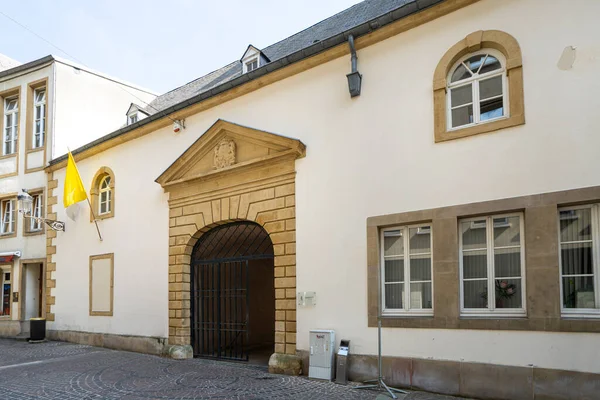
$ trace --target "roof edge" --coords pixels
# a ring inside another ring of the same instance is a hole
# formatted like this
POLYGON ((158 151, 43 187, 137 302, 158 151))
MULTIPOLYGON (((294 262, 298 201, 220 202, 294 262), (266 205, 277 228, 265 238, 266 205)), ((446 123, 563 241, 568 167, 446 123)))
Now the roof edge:
POLYGON ((41 66, 47 63, 50 63, 56 60, 54 56, 50 55, 46 56, 17 66, 12 68, 10 68, 0 72, 0 79, 18 73, 41 66))
MULTIPOLYGON (((150 123, 166 118, 171 114, 216 96, 231 89, 238 87, 281 69, 346 43, 348 36, 353 35, 355 39, 359 38, 405 18, 446 2, 449 0, 417 0, 413 2, 407 3, 382 15, 322 41, 288 55, 224 83, 198 95, 191 97, 133 124, 112 132, 72 151, 73 155, 82 153, 110 140, 125 134, 150 123)), ((451 6, 441 8, 440 14, 432 19, 445 15, 479 1, 480 0, 455 0, 451 6)), ((68 159, 66 154, 50 161, 45 169, 50 170, 60 169, 52 167, 68 159)), ((428 19, 418 25, 429 22, 428 19)))

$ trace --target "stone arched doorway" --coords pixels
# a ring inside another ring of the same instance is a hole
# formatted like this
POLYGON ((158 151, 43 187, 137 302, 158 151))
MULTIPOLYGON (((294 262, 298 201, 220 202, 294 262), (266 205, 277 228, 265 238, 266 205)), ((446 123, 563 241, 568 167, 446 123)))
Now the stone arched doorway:
POLYGON ((169 271, 168 275, 169 325, 169 353, 175 358, 187 358, 192 356, 191 335, 192 326, 191 309, 191 264, 192 254, 199 240, 213 228, 234 222, 251 221, 261 226, 269 235, 273 249, 273 280, 275 291, 274 353, 269 362, 269 371, 296 374, 302 369, 296 352, 296 233, 295 160, 305 156, 305 145, 298 140, 218 120, 166 170, 156 180, 169 195, 169 271))
POLYGON ((270 355, 274 352, 275 330, 274 248, 267 231, 257 223, 246 221, 238 221, 215 227, 202 235, 194 247, 190 262, 191 342, 194 356, 200 357, 254 362, 266 364, 270 355))

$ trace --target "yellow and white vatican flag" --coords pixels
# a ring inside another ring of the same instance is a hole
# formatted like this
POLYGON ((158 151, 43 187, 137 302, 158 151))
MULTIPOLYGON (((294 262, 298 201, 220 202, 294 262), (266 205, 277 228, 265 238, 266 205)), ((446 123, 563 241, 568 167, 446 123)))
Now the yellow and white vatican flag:
POLYGON ((63 202, 67 216, 72 220, 75 221, 79 210, 79 203, 82 201, 87 200, 91 212, 95 223, 100 240, 102 239, 94 213, 78 170, 73 157, 69 149, 65 177, 63 198, 63 202))

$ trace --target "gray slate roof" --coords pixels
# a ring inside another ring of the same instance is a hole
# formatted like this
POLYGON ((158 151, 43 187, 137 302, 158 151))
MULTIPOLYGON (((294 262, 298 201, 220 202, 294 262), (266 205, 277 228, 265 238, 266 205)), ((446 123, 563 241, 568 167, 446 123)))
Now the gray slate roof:
MULTIPOLYGON (((330 38, 410 3, 416 2, 418 0, 366 0, 326 19, 304 30, 265 48, 261 50, 272 62, 304 49, 320 41, 330 38)), ((184 101, 240 76, 242 72, 242 65, 239 59, 221 68, 158 97, 143 109, 151 115, 184 101)))

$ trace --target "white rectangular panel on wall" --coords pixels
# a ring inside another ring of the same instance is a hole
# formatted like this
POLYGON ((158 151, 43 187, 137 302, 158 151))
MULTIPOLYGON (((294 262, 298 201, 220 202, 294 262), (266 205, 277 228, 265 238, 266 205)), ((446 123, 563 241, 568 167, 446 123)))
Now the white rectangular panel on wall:
POLYGON ((0 175, 2 175, 13 174, 17 172, 17 157, 16 155, 13 157, 9 157, 0 161, 0 175))
POLYGON ((44 152, 45 151, 42 150, 38 151, 29 153, 26 155, 27 169, 32 169, 44 167, 44 152))
POLYGON ((113 310, 113 254, 108 254, 90 257, 90 315, 95 316, 112 316, 113 310))

